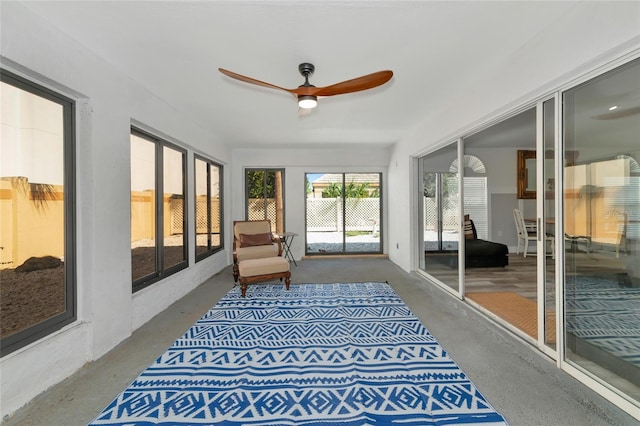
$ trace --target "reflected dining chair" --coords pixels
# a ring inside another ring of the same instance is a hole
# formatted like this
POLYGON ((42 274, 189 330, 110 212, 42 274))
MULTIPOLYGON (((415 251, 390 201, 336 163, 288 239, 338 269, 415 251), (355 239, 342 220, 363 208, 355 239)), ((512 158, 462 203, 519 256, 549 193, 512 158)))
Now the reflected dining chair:
MULTIPOLYGON (((537 241, 537 229, 535 228, 528 227, 520 209, 514 209, 513 212, 517 235, 517 243, 516 254, 520 254, 520 245, 523 244, 523 257, 527 256, 529 244, 529 241, 537 241)), ((555 258, 555 239, 553 234, 545 233, 545 242, 550 242, 551 255, 554 260, 555 258)))

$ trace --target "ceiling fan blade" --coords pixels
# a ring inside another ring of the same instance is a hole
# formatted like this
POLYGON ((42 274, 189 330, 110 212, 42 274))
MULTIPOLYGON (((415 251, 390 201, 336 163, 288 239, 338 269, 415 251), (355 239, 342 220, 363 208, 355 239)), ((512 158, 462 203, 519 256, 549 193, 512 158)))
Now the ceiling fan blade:
POLYGON ((270 88, 282 90, 295 94, 295 89, 289 89, 285 88, 269 83, 265 82, 242 75, 222 68, 217 69, 223 74, 234 79, 244 82, 270 88))
POLYGON ((369 89, 379 86, 389 81, 393 77, 393 72, 389 70, 384 70, 373 73, 324 87, 315 88, 312 94, 316 96, 330 96, 351 93, 369 89))

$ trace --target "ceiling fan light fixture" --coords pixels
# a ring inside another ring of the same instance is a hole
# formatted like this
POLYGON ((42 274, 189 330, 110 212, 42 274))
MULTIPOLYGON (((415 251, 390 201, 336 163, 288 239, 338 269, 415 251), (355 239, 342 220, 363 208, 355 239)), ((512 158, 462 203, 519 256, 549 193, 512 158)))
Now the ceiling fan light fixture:
POLYGON ((309 95, 299 95, 298 98, 298 104, 300 108, 307 109, 311 109, 316 107, 317 105, 317 96, 309 95))

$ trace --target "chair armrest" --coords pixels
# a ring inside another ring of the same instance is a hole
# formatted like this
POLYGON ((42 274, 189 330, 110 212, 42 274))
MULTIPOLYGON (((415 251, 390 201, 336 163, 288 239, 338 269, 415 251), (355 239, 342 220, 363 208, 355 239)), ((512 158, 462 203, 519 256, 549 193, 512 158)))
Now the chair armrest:
POLYGON ((274 234, 272 234, 272 242, 277 243, 278 245, 278 256, 282 256, 282 251, 283 251, 282 247, 282 243, 280 237, 274 234))

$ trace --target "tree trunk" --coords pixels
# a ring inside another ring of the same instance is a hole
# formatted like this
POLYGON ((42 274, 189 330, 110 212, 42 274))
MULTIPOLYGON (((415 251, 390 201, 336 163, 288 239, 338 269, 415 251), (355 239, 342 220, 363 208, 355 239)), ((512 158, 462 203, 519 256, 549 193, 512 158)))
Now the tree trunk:
POLYGON ((276 232, 279 233, 284 232, 284 213, 283 215, 284 207, 283 193, 282 182, 282 171, 275 171, 275 187, 276 209, 276 232))

